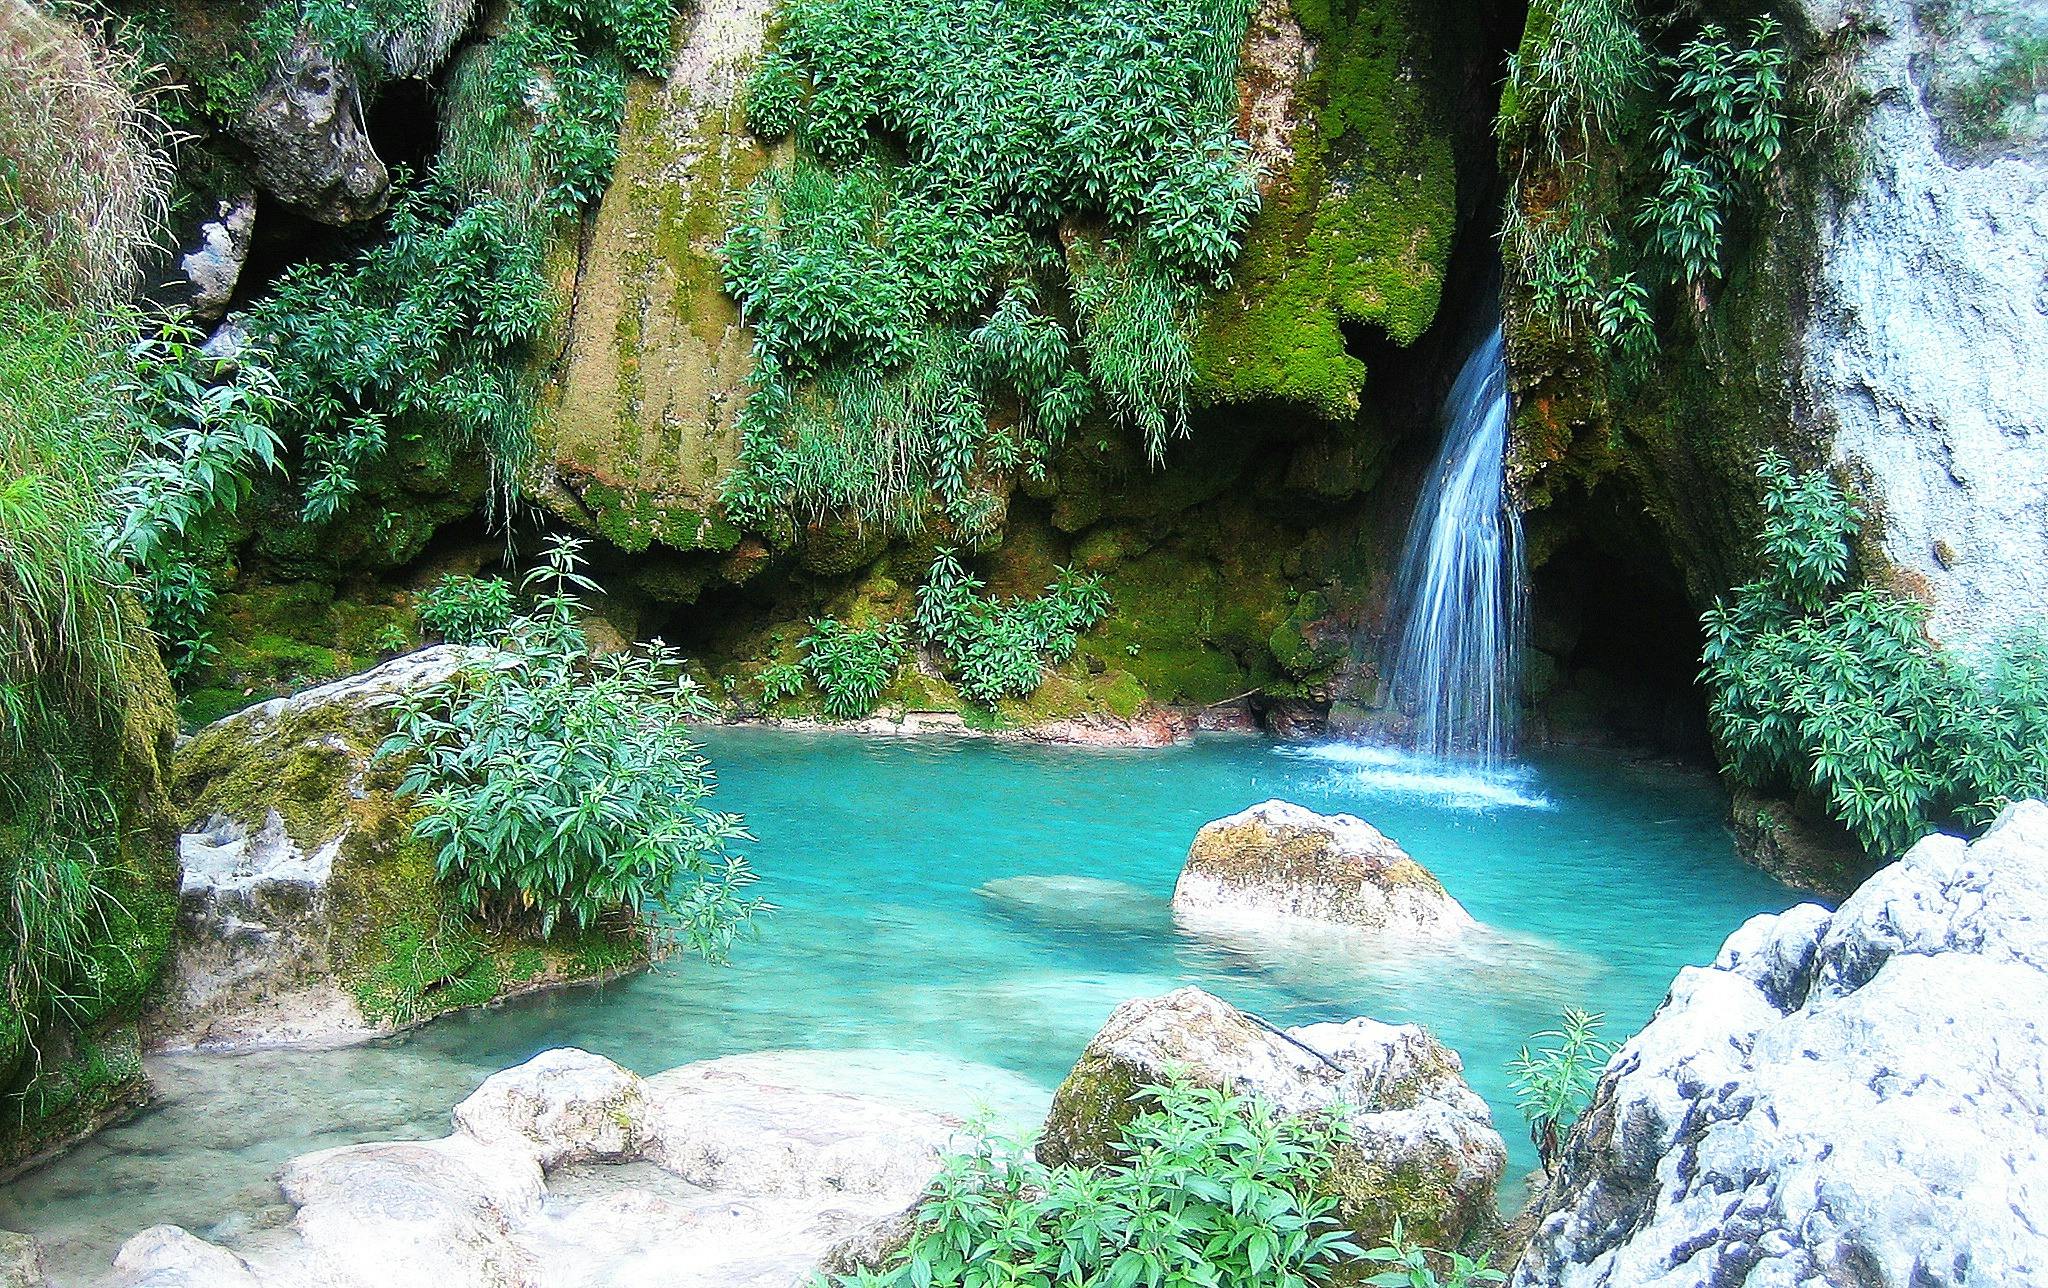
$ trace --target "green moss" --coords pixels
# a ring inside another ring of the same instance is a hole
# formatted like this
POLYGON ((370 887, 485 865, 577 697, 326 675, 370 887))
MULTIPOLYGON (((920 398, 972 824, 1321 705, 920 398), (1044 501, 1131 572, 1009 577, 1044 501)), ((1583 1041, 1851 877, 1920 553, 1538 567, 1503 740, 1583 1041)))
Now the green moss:
POLYGON ((21 1086, 0 1099, 0 1111, 9 1130, 0 1133, 0 1172, 52 1149, 59 1149, 135 1111, 149 1100, 150 1090, 141 1059, 139 1038, 133 1023, 99 1025, 68 1040, 66 1047, 48 1052, 40 1068, 21 1086))
POLYGON ((1209 303, 1195 347, 1198 396, 1219 404, 1274 397, 1338 420, 1357 413, 1367 371, 1346 347, 1345 324, 1376 325, 1402 345, 1418 338, 1436 313, 1456 222, 1456 181, 1448 104, 1437 84, 1431 37, 1406 0, 1294 0, 1293 15, 1316 50, 1291 143, 1292 161, 1271 186, 1233 274, 1233 287, 1209 303))

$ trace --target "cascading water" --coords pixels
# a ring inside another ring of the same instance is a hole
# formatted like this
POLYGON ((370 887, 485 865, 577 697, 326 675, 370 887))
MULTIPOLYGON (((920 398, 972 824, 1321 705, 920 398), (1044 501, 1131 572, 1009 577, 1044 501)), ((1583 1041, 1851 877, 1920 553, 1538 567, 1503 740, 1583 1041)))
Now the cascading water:
POLYGON ((1415 748, 1430 755, 1499 765, 1513 753, 1518 726, 1526 612, 1524 558, 1519 514, 1507 502, 1504 487, 1506 432, 1509 408, 1502 332, 1497 325, 1466 361, 1445 404, 1445 438, 1410 525, 1397 592, 1397 651, 1392 683, 1393 701, 1410 716, 1415 748))

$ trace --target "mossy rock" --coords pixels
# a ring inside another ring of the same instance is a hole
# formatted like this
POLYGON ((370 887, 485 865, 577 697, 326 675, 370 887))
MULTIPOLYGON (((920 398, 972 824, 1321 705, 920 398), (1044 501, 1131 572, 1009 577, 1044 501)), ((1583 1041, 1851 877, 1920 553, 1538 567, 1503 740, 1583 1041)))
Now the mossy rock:
POLYGON ((166 1002, 149 1019, 154 1043, 238 1043, 362 1036, 530 989, 614 974, 646 963, 649 944, 637 931, 544 938, 532 931, 483 925, 457 906, 437 876, 435 847, 413 835, 419 808, 395 794, 406 767, 379 755, 403 698, 467 665, 490 665, 496 654, 441 645, 386 664, 364 675, 255 707, 202 729, 179 748, 172 778, 189 870, 202 876, 185 895, 186 936, 166 1002), (252 924, 269 928, 263 936, 223 932, 252 924))
MULTIPOLYGON (((78 772, 105 793, 110 808, 107 831, 97 840, 95 884, 108 897, 106 922, 86 946, 86 959, 64 985, 70 995, 66 1017, 55 1018, 41 998, 26 1012, 9 1007, 0 1023, 0 1173, 35 1155, 67 1145, 148 1100, 148 1088, 139 1062, 121 1055, 134 1046, 133 1019, 154 992, 170 955, 177 910, 179 871, 175 848, 176 828, 168 793, 169 765, 177 729, 175 704, 169 680, 132 604, 124 605, 136 645, 126 653, 111 703, 97 720, 76 719, 65 749, 79 755, 78 772)), ((0 818, 0 871, 14 872, 22 839, 18 819, 0 818)))
MULTIPOLYGON (((1125 1162, 1124 1135, 1147 1101, 1146 1089, 1174 1080, 1260 1098, 1284 1118, 1345 1111, 1351 1139, 1332 1154, 1323 1191, 1336 1200, 1335 1218, 1363 1248, 1384 1244, 1397 1217, 1416 1241, 1437 1248, 1464 1248, 1496 1226, 1495 1194, 1507 1157, 1484 1104, 1464 1083, 1459 1058, 1420 1028, 1360 1020, 1281 1031, 1199 989, 1184 988, 1160 997, 1135 999, 1118 1007, 1056 1091, 1037 1149, 1040 1160, 1052 1166, 1115 1167, 1125 1162)), ((1371 1267, 1344 1267, 1331 1282, 1362 1283, 1371 1267)))

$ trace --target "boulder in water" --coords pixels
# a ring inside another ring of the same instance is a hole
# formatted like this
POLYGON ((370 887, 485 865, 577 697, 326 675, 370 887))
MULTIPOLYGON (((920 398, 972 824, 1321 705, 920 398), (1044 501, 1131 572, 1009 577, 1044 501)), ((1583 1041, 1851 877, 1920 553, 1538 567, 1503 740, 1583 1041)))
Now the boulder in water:
POLYGON ((1174 892, 1173 907, 1177 913, 1228 917, 1285 918, 1343 925, 1380 932, 1459 933, 1477 924, 1431 873, 1373 826, 1351 815, 1325 816, 1282 800, 1271 800, 1203 826, 1193 843, 1174 892))
POLYGON ((9 1231, 0 1231, 0 1288, 42 1288, 45 1282, 45 1272, 41 1246, 34 1237, 9 1231))
POLYGON ((1117 933, 1126 933, 1164 923, 1164 912, 1155 896, 1126 882, 1077 875, 1057 874, 1017 876, 993 879, 976 888, 976 894, 1004 912, 1041 925, 1117 933))
POLYGON ((2048 1199, 2048 805, 2014 804, 1977 842, 1932 836, 1869 880, 1833 914, 1814 904, 1751 920, 1730 937, 1711 967, 1682 970, 1657 1016, 1613 1058, 1536 1211, 1536 1232, 1514 1277, 1519 1288, 1691 1288, 1703 1284, 1854 1284, 1862 1288, 2048 1282, 2048 1232, 2040 1218, 2048 1199))
POLYGON ((535 937, 475 923, 454 908, 436 876, 435 848, 411 835, 418 807, 395 796, 404 768, 377 756, 404 698, 468 665, 490 664, 496 653, 444 645, 393 660, 369 672, 248 709, 205 727, 179 748, 173 762, 171 795, 192 825, 178 843, 184 869, 175 965, 161 1005, 146 1021, 147 1038, 158 1049, 347 1041, 516 992, 613 973, 645 963, 648 944, 637 934, 535 937))
POLYGON ((788 1288, 838 1244, 901 1213, 929 1182, 957 1125, 946 1119, 862 1098, 766 1082, 714 1060, 643 1079, 597 1055, 559 1048, 492 1077, 454 1111, 454 1132, 438 1140, 381 1142, 331 1149, 292 1160, 280 1183, 296 1211, 290 1240, 229 1254, 174 1227, 155 1227, 128 1241, 117 1262, 123 1288, 195 1285, 277 1288, 315 1283, 336 1288, 493 1288, 514 1284, 663 1285, 667 1288, 788 1288))
POLYGON ((1366 1247, 1383 1240, 1399 1217, 1414 1237, 1431 1246, 1452 1247, 1495 1222, 1495 1192, 1507 1158, 1485 1103, 1464 1083, 1460 1058, 1417 1025, 1391 1026, 1363 1018, 1281 1031, 1199 989, 1183 988, 1160 997, 1131 1000, 1118 1008, 1057 1091, 1037 1153, 1049 1165, 1101 1166, 1119 1161, 1117 1143, 1139 1108, 1131 1099, 1141 1088, 1175 1079, 1262 1098, 1284 1116, 1324 1112, 1343 1106, 1352 1136, 1340 1149, 1327 1180, 1338 1200, 1335 1216, 1366 1247))

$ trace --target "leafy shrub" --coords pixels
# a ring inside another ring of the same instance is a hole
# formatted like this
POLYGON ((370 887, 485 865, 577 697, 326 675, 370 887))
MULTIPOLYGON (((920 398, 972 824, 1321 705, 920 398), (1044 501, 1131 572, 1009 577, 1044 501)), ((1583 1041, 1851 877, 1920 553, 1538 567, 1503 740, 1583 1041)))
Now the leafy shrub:
POLYGON ((1617 1046, 1598 1037, 1604 1016, 1567 1008, 1559 1028, 1536 1033, 1533 1041, 1553 1043, 1532 1054, 1526 1044, 1509 1066, 1518 1105, 1531 1128, 1531 1137, 1546 1170, 1554 1165, 1572 1126, 1590 1103, 1598 1078, 1617 1046))
POLYGON ((923 638, 946 653, 957 669, 960 690, 972 701, 989 706, 1004 698, 1025 696, 1038 689, 1046 666, 1071 657, 1080 635, 1109 612, 1110 598, 1099 577, 1061 570, 1043 596, 1030 600, 999 601, 982 596, 983 583, 968 572, 951 550, 940 550, 916 596, 916 622, 923 638))
POLYGON ((759 677, 763 702, 772 705, 792 699, 801 693, 806 681, 805 671, 801 665, 796 663, 777 663, 764 668, 759 677))
POLYGON ((418 613, 420 624, 450 644, 473 645, 493 642, 507 630, 513 620, 514 598, 512 585, 503 578, 481 578, 448 573, 420 596, 418 613))
POLYGON ((1376 1273, 1363 1282, 1376 1288, 1469 1288, 1477 1284, 1506 1282, 1507 1275, 1486 1265, 1488 1258, 1473 1259, 1457 1252, 1428 1249, 1412 1242, 1406 1236, 1404 1221, 1397 1215, 1388 1244, 1368 1250, 1363 1254, 1367 1262, 1390 1265, 1395 1268, 1376 1273), (1447 1277, 1440 1277, 1435 1268, 1439 1262, 1448 1266, 1447 1277))
POLYGON ((259 475, 280 470, 282 447, 273 426, 281 410, 279 390, 265 351, 247 346, 230 362, 217 361, 202 352, 200 333, 178 322, 166 321, 152 325, 128 351, 127 368, 113 394, 140 434, 139 452, 122 473, 115 497, 119 545, 142 576, 139 587, 144 607, 174 677, 185 678, 214 653, 204 622, 217 592, 215 558, 226 524, 252 490, 259 475))
POLYGON ((900 622, 880 621, 863 626, 845 624, 828 617, 811 621, 812 632, 800 643, 805 652, 804 667, 821 695, 824 711, 834 719, 857 719, 872 711, 881 693, 902 663, 906 648, 903 629, 900 622))
POLYGON ((423 811, 413 834, 438 845, 437 869, 458 905, 498 924, 536 922, 542 934, 629 921, 718 958, 761 904, 738 893, 755 879, 744 860, 725 847, 746 837, 738 817, 707 809, 714 778, 684 726, 710 709, 671 651, 656 641, 643 652, 592 658, 578 621, 578 589, 595 589, 579 572, 581 541, 557 537, 523 584, 535 594, 535 609, 511 622, 505 659, 468 668, 410 698, 382 755, 411 759, 399 794, 417 799, 423 811))
POLYGON ((755 335, 758 383, 742 415, 743 465, 730 481, 727 504, 747 522, 777 511, 850 507, 867 519, 913 528, 932 499, 959 525, 985 515, 988 473, 1037 467, 1093 399, 1142 432, 1155 453, 1180 424, 1192 370, 1186 335, 1201 288, 1223 282, 1258 200, 1244 145, 1234 137, 1236 60, 1251 8, 1245 0, 1096 0, 1050 9, 1001 0, 877 5, 865 0, 803 0, 789 7, 776 51, 748 85, 750 121, 763 136, 797 135, 798 161, 757 181, 724 246, 726 280, 755 335), (1079 304, 1083 274, 1052 231, 1069 216, 1105 224, 1117 272, 1101 272, 1077 333, 1038 299, 1063 285, 1079 304), (882 138, 903 143, 901 164, 880 160, 882 138))
POLYGON ((1924 633, 1925 606, 1875 587, 1852 585, 1852 545, 1861 513, 1824 471, 1798 473, 1774 454, 1761 463, 1767 518, 1758 542, 1763 574, 1706 613, 1702 679, 1709 689, 1712 727, 1735 778, 1761 789, 1811 792, 1873 855, 1895 855, 1938 825, 1981 828, 2012 800, 2048 792, 2048 642, 2035 632, 1968 651, 1938 648, 1924 633))
POLYGON ((885 1270, 838 1278, 839 1288, 982 1288, 987 1285, 1072 1285, 1076 1288, 1123 1288, 1138 1284, 1229 1285, 1233 1288, 1294 1288, 1327 1281, 1333 1270, 1359 1254, 1330 1216, 1336 1199, 1319 1192, 1332 1149, 1346 1136, 1341 1118, 1282 1118, 1262 1100, 1178 1084, 1139 1091, 1150 1103, 1130 1124, 1121 1143, 1129 1164, 1108 1170, 1042 1166, 1021 1148, 983 1137, 964 1152, 950 1156, 917 1210, 911 1240, 885 1270))

